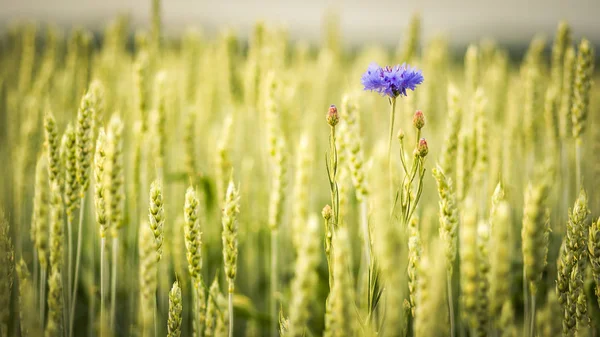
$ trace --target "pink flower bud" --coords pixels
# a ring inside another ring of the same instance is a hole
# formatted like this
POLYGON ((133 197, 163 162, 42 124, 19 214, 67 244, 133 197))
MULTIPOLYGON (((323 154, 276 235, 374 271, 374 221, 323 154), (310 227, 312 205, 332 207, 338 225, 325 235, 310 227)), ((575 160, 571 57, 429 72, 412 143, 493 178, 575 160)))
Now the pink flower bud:
POLYGON ((420 157, 424 158, 428 153, 428 145, 425 139, 426 138, 421 138, 419 142, 417 147, 417 151, 420 157))
POLYGON ((338 123, 339 121, 339 117, 337 108, 335 105, 331 105, 329 108, 326 118, 327 122, 331 127, 335 127, 338 123))
POLYGON ((325 220, 329 220, 332 217, 333 213, 332 209, 330 205, 325 205, 322 211, 322 216, 325 220))
POLYGON ((424 127, 425 123, 425 118, 423 113, 421 110, 417 110, 414 115, 413 120, 413 124, 417 129, 421 129, 424 127))

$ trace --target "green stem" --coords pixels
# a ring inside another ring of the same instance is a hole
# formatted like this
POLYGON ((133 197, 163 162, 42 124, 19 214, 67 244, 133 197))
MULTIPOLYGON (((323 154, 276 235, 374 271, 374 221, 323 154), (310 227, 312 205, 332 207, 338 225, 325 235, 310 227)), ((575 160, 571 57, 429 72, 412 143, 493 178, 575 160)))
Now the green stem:
POLYGON ((65 308, 69 313, 69 307, 71 298, 72 290, 72 257, 73 251, 72 228, 73 216, 68 214, 67 219, 67 284, 64 290, 66 290, 66 299, 65 308))
POLYGON ((530 318, 529 311, 529 306, 528 301, 529 299, 526 274, 525 267, 524 265, 523 267, 523 288, 524 310, 524 320, 525 324, 523 326, 523 336, 527 336, 527 322, 528 324, 530 318))
POLYGON ((391 151, 393 135, 394 125, 395 119, 396 99, 395 97, 391 99, 390 124, 389 134, 388 151, 388 169, 389 173, 390 195, 393 200, 393 173, 392 169, 393 167, 391 159, 391 151))
POLYGON ((101 237, 100 260, 100 337, 104 337, 103 330, 104 330, 105 314, 105 281, 104 283, 105 277, 104 273, 105 271, 105 253, 106 239, 101 237))
POLYGON ((80 202, 80 211, 78 229, 77 246, 74 279, 74 283, 72 287, 70 311, 69 322, 69 336, 73 336, 73 323, 76 303, 78 286, 79 267, 80 263, 81 255, 81 247, 83 230, 82 229, 84 214, 85 199, 85 195, 82 195, 80 202))
POLYGON ((111 293, 110 316, 110 326, 113 331, 115 326, 116 300, 117 271, 118 261, 119 240, 118 236, 114 236, 112 241, 112 264, 111 269, 112 267, 111 278, 111 293))
MULTIPOLYGON (((370 235, 368 224, 368 208, 367 201, 363 199, 360 205, 360 216, 361 226, 363 233, 364 244, 365 258, 367 265, 370 264, 371 258, 370 235)), ((367 197, 362 197, 365 198, 367 197)))
POLYGON ((576 141, 576 167, 577 191, 581 190, 582 186, 582 142, 581 138, 577 138, 576 141))
POLYGON ((41 270, 40 289, 40 299, 39 297, 40 314, 41 320, 40 320, 42 327, 44 326, 45 318, 45 305, 46 301, 45 300, 47 271, 47 267, 42 266, 41 270))
POLYGON ((535 327, 536 307, 536 298, 535 293, 533 290, 531 293, 531 315, 529 336, 531 337, 535 337, 534 332, 535 334, 535 327))
POLYGON ((451 281, 452 276, 448 271, 447 273, 447 290, 448 306, 449 310, 450 326, 450 336, 453 337, 455 336, 455 326, 454 309, 453 305, 452 284, 452 279, 451 281))
POLYGON ((271 276, 270 280, 271 286, 271 298, 270 309, 272 321, 271 322, 272 326, 271 327, 272 331, 271 332, 273 337, 277 337, 278 335, 277 295, 278 269, 277 265, 278 263, 277 255, 278 251, 278 232, 276 228, 271 231, 271 276))
POLYGON ((231 290, 228 295, 228 299, 229 319, 229 337, 233 337, 234 316, 233 311, 233 293, 231 290))

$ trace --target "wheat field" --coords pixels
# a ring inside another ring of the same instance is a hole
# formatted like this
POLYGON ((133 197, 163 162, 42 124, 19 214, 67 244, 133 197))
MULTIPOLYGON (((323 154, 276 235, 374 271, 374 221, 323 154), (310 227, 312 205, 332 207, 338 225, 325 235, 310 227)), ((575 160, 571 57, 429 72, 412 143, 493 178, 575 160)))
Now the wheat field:
POLYGON ((258 21, 248 37, 226 29, 211 35, 196 27, 167 37, 161 24, 161 2, 153 0, 151 27, 132 30, 128 16, 117 17, 100 32, 28 22, 13 23, 0 38, 0 254, 0 336, 66 337, 79 336, 452 336, 600 336, 600 97, 594 45, 564 22, 558 23, 554 37, 535 36, 523 55, 489 39, 474 41, 466 49, 454 50, 445 36, 422 39, 420 16, 415 14, 399 35, 396 49, 377 44, 345 47, 335 16, 326 21, 321 43, 312 44, 290 39, 285 27, 258 21))

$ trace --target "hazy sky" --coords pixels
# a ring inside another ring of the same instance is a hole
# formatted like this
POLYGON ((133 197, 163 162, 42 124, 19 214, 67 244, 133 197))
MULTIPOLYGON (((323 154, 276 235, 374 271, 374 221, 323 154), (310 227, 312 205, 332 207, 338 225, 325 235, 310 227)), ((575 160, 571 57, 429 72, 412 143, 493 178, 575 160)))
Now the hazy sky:
MULTIPOLYGON (((329 8, 339 13, 343 35, 347 43, 357 43, 369 41, 395 43, 399 38, 411 14, 416 11, 421 12, 425 37, 443 33, 449 37, 453 43, 461 45, 488 36, 504 43, 527 43, 535 33, 553 34, 558 20, 565 19, 573 26, 575 37, 586 36, 598 44, 600 40, 600 0, 490 0, 436 1, 430 0, 409 2, 396 0, 373 1, 281 0, 224 0, 218 1, 162 0, 163 20, 168 32, 178 31, 188 26, 200 26, 210 30, 219 27, 233 27, 243 34, 258 19, 286 24, 292 36, 312 40, 318 39, 324 14, 329 8)), ((148 26, 151 0, 0 0, 0 23, 6 23, 16 19, 31 18, 44 21, 56 21, 63 25, 77 24, 97 28, 119 13, 130 13, 135 26, 148 26)))

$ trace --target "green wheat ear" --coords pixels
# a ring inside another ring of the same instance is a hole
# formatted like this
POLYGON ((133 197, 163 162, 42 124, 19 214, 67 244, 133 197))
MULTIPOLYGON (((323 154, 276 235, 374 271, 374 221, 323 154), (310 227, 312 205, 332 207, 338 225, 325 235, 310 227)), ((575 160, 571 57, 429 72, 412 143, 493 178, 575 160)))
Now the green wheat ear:
POLYGON ((169 302, 168 325, 168 330, 167 337, 179 337, 181 334, 182 312, 182 295, 180 286, 178 281, 175 281, 169 294, 169 302))

